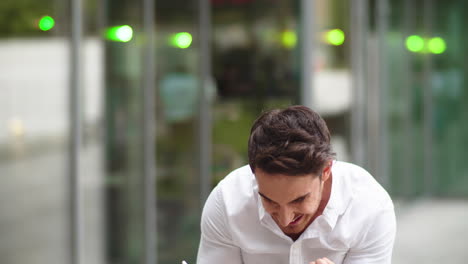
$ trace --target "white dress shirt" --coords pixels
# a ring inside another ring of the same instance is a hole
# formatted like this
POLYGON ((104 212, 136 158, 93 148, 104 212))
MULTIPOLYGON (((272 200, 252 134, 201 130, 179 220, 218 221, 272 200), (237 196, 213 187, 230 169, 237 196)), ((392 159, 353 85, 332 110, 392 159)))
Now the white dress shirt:
POLYGON ((313 221, 296 241, 284 234, 263 207, 254 175, 248 165, 235 170, 223 179, 212 191, 204 207, 201 223, 201 237, 197 260, 197 264, 288 264, 306 264, 319 258, 327 257, 336 264, 343 263, 347 264, 390 263, 396 230, 396 223, 392 200, 387 193, 367 171, 353 164, 335 161, 332 166, 332 186, 330 198, 322 214, 313 221))

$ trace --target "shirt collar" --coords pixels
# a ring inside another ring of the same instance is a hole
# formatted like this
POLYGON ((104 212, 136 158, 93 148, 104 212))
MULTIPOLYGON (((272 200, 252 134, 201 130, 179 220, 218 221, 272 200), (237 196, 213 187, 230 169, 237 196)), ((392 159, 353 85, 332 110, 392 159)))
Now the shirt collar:
POLYGON ((256 204, 257 202, 258 210, 259 220, 261 221, 265 218, 266 212, 261 201, 261 198, 258 191, 258 184, 254 175, 253 188, 253 194, 256 204))
POLYGON ((325 219, 331 229, 335 227, 338 217, 344 213, 348 207, 352 198, 352 193, 344 177, 345 174, 341 171, 342 165, 337 161, 333 161, 332 170, 332 188, 330 198, 321 216, 325 219))

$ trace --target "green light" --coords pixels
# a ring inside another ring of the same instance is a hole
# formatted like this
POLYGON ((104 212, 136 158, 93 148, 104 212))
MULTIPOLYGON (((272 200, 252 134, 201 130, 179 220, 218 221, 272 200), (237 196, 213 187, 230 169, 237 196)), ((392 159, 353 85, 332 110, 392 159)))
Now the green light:
POLYGON ((284 31, 281 36, 281 44, 287 48, 294 48, 296 45, 297 41, 297 37, 295 32, 291 31, 287 30, 289 31, 284 31))
POLYGON ((186 32, 180 32, 173 35, 172 34, 171 41, 171 45, 183 49, 189 48, 192 42, 192 36, 190 33, 186 32))
POLYGON ((417 35, 412 35, 406 38, 406 46, 409 51, 416 52, 421 52, 424 48, 424 39, 421 37, 417 35))
POLYGON ((45 31, 47 31, 53 28, 55 24, 55 22, 53 18, 49 16, 43 16, 39 21, 38 25, 40 30, 45 31))
POLYGON ((439 37, 433 37, 435 38, 431 38, 428 43, 428 47, 429 51, 435 54, 439 54, 443 53, 446 49, 446 45, 445 40, 439 37))
POLYGON ((340 29, 331 29, 333 30, 329 30, 326 34, 326 38, 327 42, 333 45, 338 46, 343 44, 345 39, 345 35, 343 31, 340 29))
POLYGON ((123 26, 117 26, 107 29, 106 34, 105 34, 107 39, 112 41, 123 42, 127 42, 131 40, 133 36, 133 30, 130 26, 126 25, 121 25, 123 26))

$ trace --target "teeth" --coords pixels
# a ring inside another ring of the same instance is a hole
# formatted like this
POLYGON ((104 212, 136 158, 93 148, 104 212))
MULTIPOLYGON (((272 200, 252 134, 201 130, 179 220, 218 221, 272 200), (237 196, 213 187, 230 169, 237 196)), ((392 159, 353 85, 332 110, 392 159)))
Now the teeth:
POLYGON ((294 222, 298 220, 301 216, 297 216, 292 222, 294 222))

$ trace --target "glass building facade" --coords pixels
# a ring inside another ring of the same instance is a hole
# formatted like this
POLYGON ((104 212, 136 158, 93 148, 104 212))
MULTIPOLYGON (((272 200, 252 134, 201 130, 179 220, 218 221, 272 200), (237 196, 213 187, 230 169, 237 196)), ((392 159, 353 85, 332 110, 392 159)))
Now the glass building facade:
POLYGON ((318 111, 330 126, 338 160, 351 161, 366 167, 394 198, 415 199, 421 197, 468 197, 468 163, 464 161, 468 144, 468 92, 466 52, 463 47, 467 1, 401 0, 351 1, 327 0, 210 0, 170 1, 148 0, 70 0, 22 1, 2 0, 0 4, 0 173, 2 180, 0 187, 0 262, 15 264, 44 263, 107 263, 111 264, 195 262, 199 236, 199 221, 203 203, 213 186, 233 169, 247 163, 247 140, 252 122, 263 110, 295 104, 305 104, 318 111))

